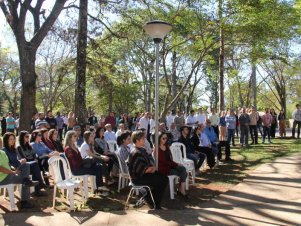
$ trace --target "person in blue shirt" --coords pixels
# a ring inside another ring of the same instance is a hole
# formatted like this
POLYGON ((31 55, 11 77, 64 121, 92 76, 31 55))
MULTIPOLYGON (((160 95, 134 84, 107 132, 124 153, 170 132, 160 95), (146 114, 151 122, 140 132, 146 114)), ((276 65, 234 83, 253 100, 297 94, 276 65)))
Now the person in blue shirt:
POLYGON ((229 114, 225 117, 227 132, 227 140, 230 145, 231 139, 232 141, 232 146, 235 146, 234 138, 235 134, 236 124, 236 118, 235 113, 233 109, 231 109, 229 114))
POLYGON ((49 149, 42 141, 42 132, 41 134, 40 130, 35 130, 34 132, 33 130, 31 137, 31 141, 30 145, 31 145, 33 149, 36 153, 37 154, 40 167, 40 168, 43 172, 44 180, 46 185, 49 186, 49 182, 48 178, 49 176, 48 174, 49 170, 48 159, 53 156, 59 156, 59 152, 49 149))
POLYGON ((206 121, 206 125, 205 132, 211 143, 213 147, 217 147, 218 149, 218 158, 220 161, 222 157, 221 148, 221 147, 225 147, 225 152, 226 158, 225 156, 225 161, 229 161, 233 160, 230 157, 230 146, 228 142, 229 141, 219 141, 213 128, 211 125, 211 123, 210 119, 207 119, 206 121))

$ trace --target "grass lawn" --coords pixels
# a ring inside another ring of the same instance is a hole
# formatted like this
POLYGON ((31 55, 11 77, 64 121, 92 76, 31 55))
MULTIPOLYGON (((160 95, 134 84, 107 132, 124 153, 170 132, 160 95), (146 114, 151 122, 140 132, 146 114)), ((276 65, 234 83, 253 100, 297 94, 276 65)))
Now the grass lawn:
MULTIPOLYGON (((236 161, 232 162, 222 162, 216 169, 208 169, 202 172, 200 176, 196 178, 196 184, 190 186, 189 191, 190 199, 186 200, 176 196, 174 200, 169 200, 169 189, 166 190, 162 205, 168 209, 183 209, 196 207, 202 203, 215 197, 220 194, 225 192, 235 185, 242 181, 251 171, 261 164, 270 162, 279 157, 287 156, 301 151, 301 140, 278 139, 274 139, 272 144, 265 144, 253 145, 246 148, 241 148, 237 146, 233 148, 231 146, 231 157, 236 161)), ((97 196, 91 194, 86 204, 82 204, 79 191, 77 191, 75 196, 77 209, 81 211, 87 211, 98 210, 107 211, 124 210, 124 204, 130 188, 125 188, 119 194, 117 191, 117 184, 115 183, 114 185, 110 186, 111 192, 110 196, 105 198, 97 196)), ((47 190, 48 196, 40 198, 33 197, 32 201, 36 206, 36 208, 27 211, 41 211, 45 212, 62 211, 68 211, 68 202, 64 196, 62 199, 57 198, 56 210, 51 208, 52 204, 52 200, 53 190, 47 190)), ((7 197, 5 201, 0 197, 0 213, 9 211, 9 202, 7 197)), ((15 192, 17 199, 19 194, 15 192)), ((148 209, 145 205, 142 209, 148 209)), ((136 201, 133 198, 133 203, 136 201)))

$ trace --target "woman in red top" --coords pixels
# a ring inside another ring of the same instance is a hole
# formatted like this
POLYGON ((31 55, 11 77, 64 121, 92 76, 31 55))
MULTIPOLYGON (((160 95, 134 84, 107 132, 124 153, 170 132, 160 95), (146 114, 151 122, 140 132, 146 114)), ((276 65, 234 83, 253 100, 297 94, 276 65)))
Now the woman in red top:
POLYGON ((81 176, 82 175, 92 175, 96 176, 96 185, 97 189, 94 193, 99 192, 101 196, 106 196, 110 195, 108 193, 109 189, 104 186, 103 185, 102 173, 102 169, 101 165, 96 162, 90 166, 86 166, 85 167, 84 162, 78 149, 76 145, 77 138, 77 134, 76 131, 68 131, 66 134, 64 142, 64 151, 67 158, 69 162, 72 174, 75 175, 81 176))
POLYGON ((183 166, 173 161, 172 158, 171 152, 169 146, 167 142, 168 138, 167 134, 163 132, 159 136, 159 144, 158 165, 158 171, 168 176, 169 175, 175 175, 180 177, 180 180, 178 194, 185 198, 189 198, 188 197, 185 191, 185 183, 187 176, 186 168, 183 166))

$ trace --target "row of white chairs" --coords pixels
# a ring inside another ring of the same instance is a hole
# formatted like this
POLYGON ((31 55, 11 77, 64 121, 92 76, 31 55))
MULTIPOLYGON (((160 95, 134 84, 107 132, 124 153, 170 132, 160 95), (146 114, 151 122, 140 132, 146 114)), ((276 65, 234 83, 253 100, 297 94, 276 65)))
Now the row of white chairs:
MULTIPOLYGON (((91 175, 76 176, 72 174, 69 163, 66 157, 55 156, 49 159, 50 172, 52 173, 54 182, 53 207, 55 207, 55 202, 57 189, 66 189, 69 196, 70 206, 71 211, 74 209, 74 196, 73 196, 75 188, 80 188, 82 196, 83 201, 86 201, 89 195, 88 186, 88 180, 90 179, 92 191, 96 189, 95 182, 95 176, 91 175), (60 161, 62 165, 65 177, 64 181, 61 172, 60 161), (83 188, 82 190, 81 184, 83 184, 83 188)), ((195 182, 195 173, 194 162, 186 157, 186 149, 184 144, 178 142, 174 142, 170 147, 172 155, 173 161, 174 161, 184 166, 189 174, 191 175, 193 185, 195 182)), ((116 141, 109 141, 108 143, 111 152, 115 153, 118 159, 119 165, 119 170, 118 191, 128 185, 130 181, 130 177, 126 163, 121 160, 119 154, 117 150, 117 146, 116 141)), ((175 184, 179 182, 179 177, 174 175, 168 176, 169 180, 170 195, 170 199, 174 199, 174 188, 175 184)), ((14 185, 10 185, 0 186, 0 188, 6 188, 8 192, 10 200, 11 205, 11 209, 15 209, 14 196, 14 185)), ((187 178, 186 183, 186 190, 190 189, 189 188, 189 178, 187 178)), ((129 195, 131 196, 132 190, 129 195)))

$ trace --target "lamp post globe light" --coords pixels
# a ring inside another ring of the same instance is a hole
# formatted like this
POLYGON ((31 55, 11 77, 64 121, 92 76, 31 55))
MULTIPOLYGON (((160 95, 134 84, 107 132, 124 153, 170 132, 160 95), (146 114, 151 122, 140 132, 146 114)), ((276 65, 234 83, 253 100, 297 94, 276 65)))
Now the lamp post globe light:
POLYGON ((143 28, 150 37, 153 38, 154 42, 156 46, 156 63, 155 84, 155 149, 155 153, 156 169, 158 169, 158 153, 159 139, 158 141, 159 133, 159 81, 159 45, 163 38, 171 31, 172 27, 172 25, 166 22, 157 20, 155 20, 146 23, 143 28))

